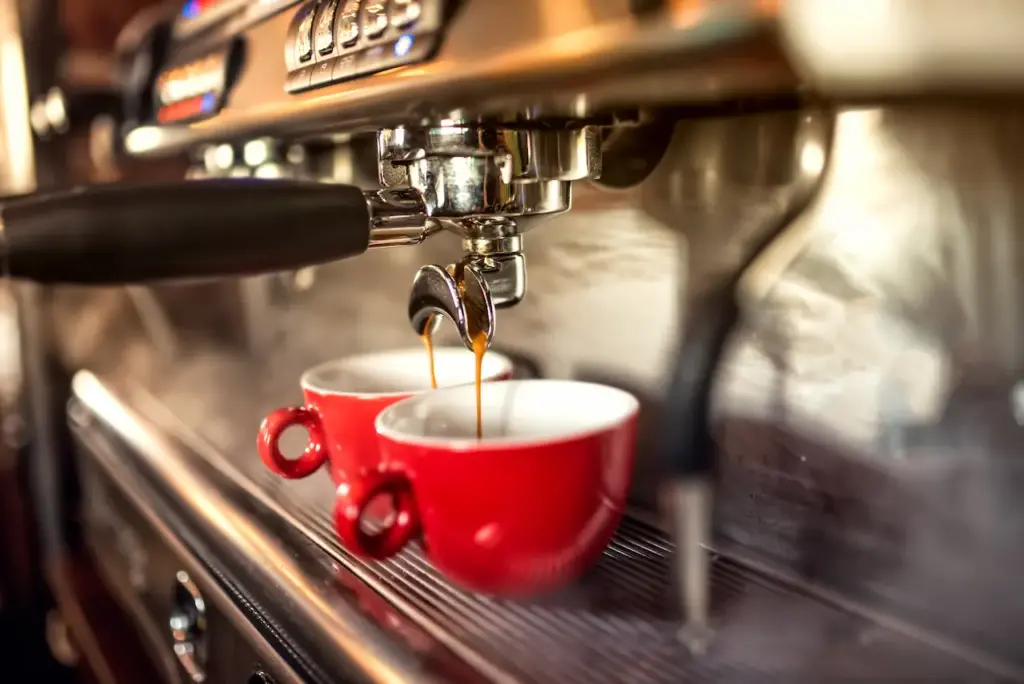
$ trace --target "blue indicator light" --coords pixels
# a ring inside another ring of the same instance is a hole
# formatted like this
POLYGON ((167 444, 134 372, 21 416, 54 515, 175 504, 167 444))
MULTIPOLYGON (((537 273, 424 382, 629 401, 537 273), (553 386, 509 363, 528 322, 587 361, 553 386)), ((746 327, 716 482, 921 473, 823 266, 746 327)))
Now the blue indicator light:
POLYGON ((409 34, 405 34, 398 38, 394 45, 394 55, 397 57, 404 57, 410 53, 414 43, 414 37, 409 34))
POLYGON ((201 111, 204 113, 208 113, 215 109, 217 102, 216 95, 213 93, 207 93, 202 96, 201 105, 201 111))
POLYGON ((201 10, 200 4, 198 0, 189 0, 184 6, 182 10, 182 16, 187 19, 192 19, 198 16, 201 10))

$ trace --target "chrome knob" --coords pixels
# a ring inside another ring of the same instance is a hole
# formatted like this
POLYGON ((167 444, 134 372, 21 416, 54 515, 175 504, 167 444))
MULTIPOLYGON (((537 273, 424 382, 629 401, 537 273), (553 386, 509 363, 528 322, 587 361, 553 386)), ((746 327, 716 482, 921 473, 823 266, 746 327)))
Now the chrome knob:
POLYGON ((408 27, 418 20, 422 12, 422 4, 420 0, 391 0, 390 21, 393 27, 401 29, 408 27))
POLYGON ((338 23, 337 38, 338 42, 345 46, 350 46, 356 42, 359 36, 360 31, 359 24, 359 0, 345 0, 342 10, 340 19, 338 23))
POLYGON ((388 25, 388 10, 386 0, 372 0, 363 8, 362 23, 362 30, 364 35, 368 38, 372 39, 380 37, 384 32, 388 25))

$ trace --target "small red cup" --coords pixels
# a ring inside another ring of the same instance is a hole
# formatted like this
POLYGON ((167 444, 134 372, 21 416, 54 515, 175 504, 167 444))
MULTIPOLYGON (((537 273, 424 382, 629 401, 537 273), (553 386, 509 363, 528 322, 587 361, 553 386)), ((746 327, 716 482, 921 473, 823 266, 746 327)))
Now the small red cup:
MULTIPOLYGON (((258 450, 262 460, 270 470, 286 478, 295 479, 309 476, 330 460, 332 479, 337 483, 378 466, 378 444, 373 422, 381 410, 406 397, 431 390, 429 359, 426 349, 416 348, 351 356, 331 361, 307 370, 300 379, 305 402, 303 406, 281 408, 270 413, 261 424, 258 436, 258 450), (300 458, 290 460, 281 453, 278 443, 283 431, 294 425, 302 425, 308 432, 307 444, 300 458)), ((434 353, 435 370, 439 388, 467 384, 472 388, 475 379, 475 362, 473 353, 463 348, 435 348, 434 353)), ((510 379, 513 372, 513 361, 500 354, 489 351, 483 358, 482 377, 485 381, 510 379)))
POLYGON ((488 384, 482 388, 483 439, 476 439, 476 408, 474 387, 458 387, 411 397, 386 408, 376 419, 381 468, 338 485, 335 519, 340 539, 350 551, 371 558, 385 558, 399 552, 417 534, 432 563, 458 585, 485 594, 521 597, 549 591, 577 577, 600 556, 618 526, 626 504, 634 460, 638 402, 630 393, 607 386, 573 381, 525 380, 488 384), (377 531, 369 531, 361 522, 369 504, 382 494, 390 494, 397 513, 377 531))

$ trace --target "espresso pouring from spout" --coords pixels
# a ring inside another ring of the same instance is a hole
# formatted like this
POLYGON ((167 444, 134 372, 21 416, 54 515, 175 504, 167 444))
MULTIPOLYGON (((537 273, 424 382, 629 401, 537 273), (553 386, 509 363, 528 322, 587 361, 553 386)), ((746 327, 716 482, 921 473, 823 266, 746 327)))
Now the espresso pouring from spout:
POLYGON ((493 337, 495 324, 494 304, 486 280, 467 258, 446 268, 436 265, 428 265, 419 269, 414 278, 410 294, 408 313, 410 322, 416 334, 434 333, 440 326, 442 316, 449 319, 455 326, 465 346, 473 350, 473 338, 483 332, 489 347, 493 337))

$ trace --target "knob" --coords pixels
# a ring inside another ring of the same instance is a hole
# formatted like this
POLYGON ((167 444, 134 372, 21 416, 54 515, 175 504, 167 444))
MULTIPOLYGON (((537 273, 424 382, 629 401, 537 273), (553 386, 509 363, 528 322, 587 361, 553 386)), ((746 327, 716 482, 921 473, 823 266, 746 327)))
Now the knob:
POLYGON ((173 643, 174 654, 180 665, 192 682, 200 684, 206 681, 205 665, 206 655, 205 639, 207 622, 206 604, 198 588, 184 570, 176 572, 176 581, 172 593, 172 607, 169 622, 173 643))
POLYGON ((111 90, 97 89, 66 90, 55 86, 33 102, 30 111, 30 123, 35 133, 41 138, 66 134, 75 126, 86 126, 95 118, 102 115, 118 118, 122 115, 121 95, 111 90))

